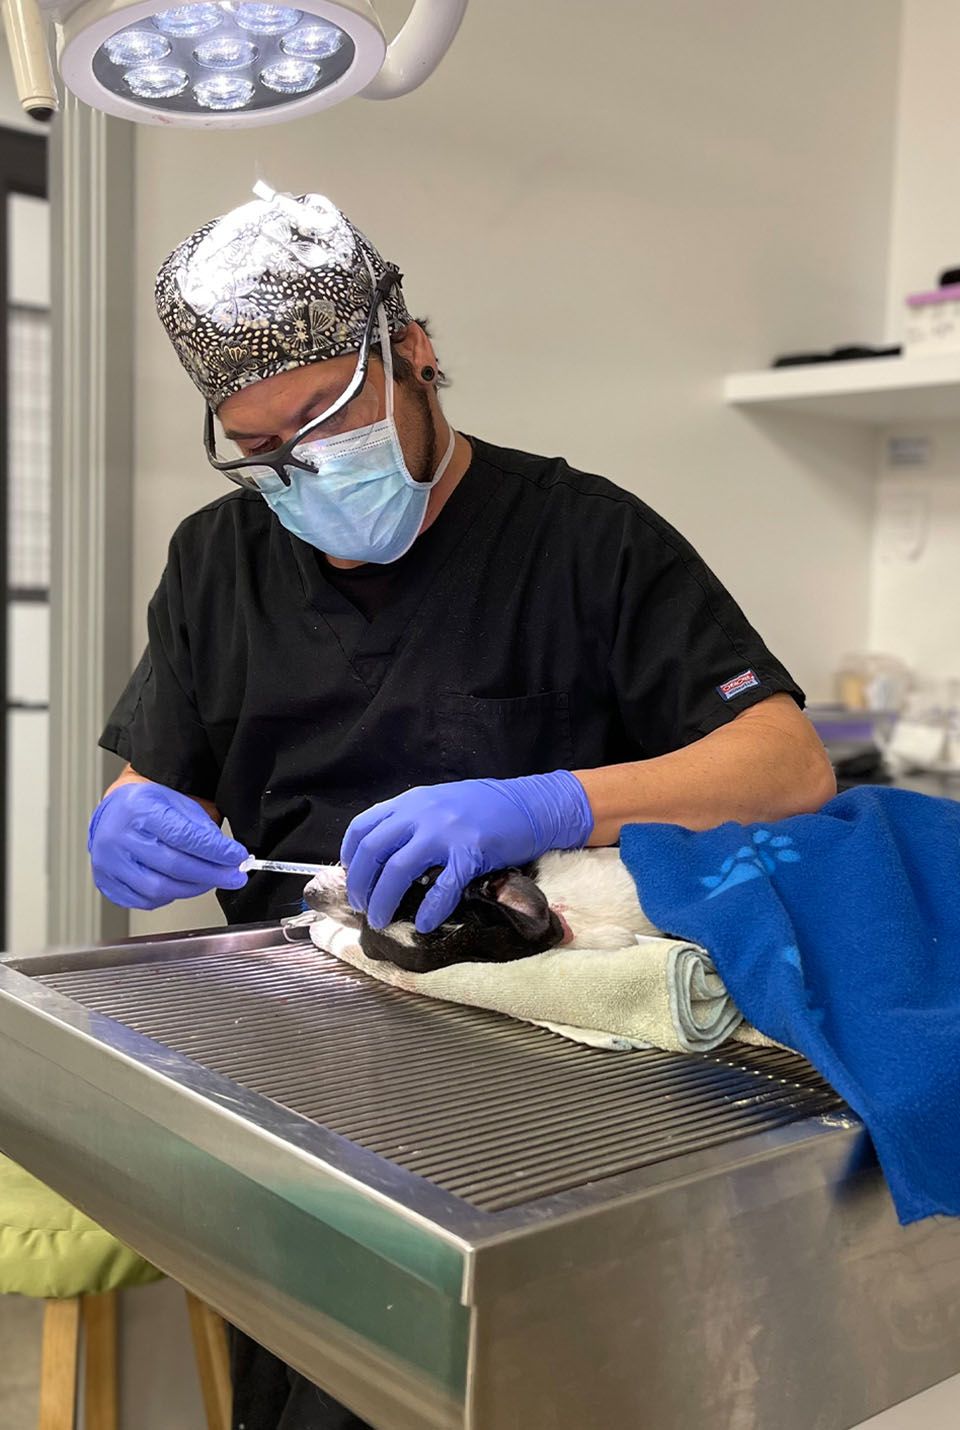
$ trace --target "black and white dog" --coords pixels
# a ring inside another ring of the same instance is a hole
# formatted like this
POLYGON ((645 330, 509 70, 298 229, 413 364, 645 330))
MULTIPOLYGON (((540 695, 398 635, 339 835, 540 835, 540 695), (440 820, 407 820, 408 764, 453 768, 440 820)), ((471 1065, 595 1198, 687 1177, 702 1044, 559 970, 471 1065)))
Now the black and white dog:
POLYGON ((633 944, 637 934, 654 935, 660 933, 643 914, 632 878, 614 848, 549 852, 532 865, 483 875, 469 883, 454 914, 432 933, 420 934, 414 926, 415 914, 440 870, 431 870, 410 887, 401 902, 394 921, 382 931, 374 929, 347 904, 344 869, 331 865, 307 884, 304 895, 308 908, 358 931, 361 950, 371 960, 388 961, 410 972, 421 974, 462 962, 504 962, 526 957, 562 945, 572 948, 619 949, 633 944))

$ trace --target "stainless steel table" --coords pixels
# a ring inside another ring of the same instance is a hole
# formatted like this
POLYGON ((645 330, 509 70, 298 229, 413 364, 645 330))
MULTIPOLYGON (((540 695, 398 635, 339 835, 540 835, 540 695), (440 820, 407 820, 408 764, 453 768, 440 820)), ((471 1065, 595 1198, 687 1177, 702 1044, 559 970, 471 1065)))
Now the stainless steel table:
POLYGON ((861 1126, 801 1058, 731 1046, 708 1058, 593 1051, 494 1015, 432 1002, 390 990, 269 926, 142 941, 0 962, 0 1147, 382 1430, 567 1430, 615 1426, 638 1430, 840 1430, 960 1370, 960 1228, 954 1222, 899 1228, 861 1126))

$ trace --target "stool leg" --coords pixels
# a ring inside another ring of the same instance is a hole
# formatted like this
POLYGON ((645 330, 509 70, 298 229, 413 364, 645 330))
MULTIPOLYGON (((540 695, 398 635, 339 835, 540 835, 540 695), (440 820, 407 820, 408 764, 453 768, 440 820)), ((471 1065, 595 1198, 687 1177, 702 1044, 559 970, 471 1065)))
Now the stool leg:
POLYGON ((230 1430, 232 1402, 226 1325, 220 1316, 204 1303, 187 1291, 186 1297, 208 1430, 230 1430))
POLYGON ((82 1298, 82 1306, 85 1343, 85 1393, 84 1397, 86 1430, 118 1430, 117 1291, 96 1295, 87 1295, 82 1298))
POLYGON ((63 1300, 46 1300, 44 1309, 39 1422, 39 1430, 74 1430, 78 1349, 80 1326, 80 1297, 63 1300))

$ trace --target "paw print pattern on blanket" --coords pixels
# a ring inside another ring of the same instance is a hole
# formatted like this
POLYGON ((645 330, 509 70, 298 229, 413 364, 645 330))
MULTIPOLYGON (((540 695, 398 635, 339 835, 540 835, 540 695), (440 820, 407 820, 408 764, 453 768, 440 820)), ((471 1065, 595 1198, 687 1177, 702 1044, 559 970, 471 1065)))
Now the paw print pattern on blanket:
POLYGON ((778 863, 799 862, 801 855, 792 847, 793 841, 789 836, 772 834, 768 829, 760 828, 754 831, 751 844, 742 846, 738 851, 723 862, 719 874, 700 877, 701 884, 710 891, 706 897, 713 898, 739 884, 776 871, 778 863))

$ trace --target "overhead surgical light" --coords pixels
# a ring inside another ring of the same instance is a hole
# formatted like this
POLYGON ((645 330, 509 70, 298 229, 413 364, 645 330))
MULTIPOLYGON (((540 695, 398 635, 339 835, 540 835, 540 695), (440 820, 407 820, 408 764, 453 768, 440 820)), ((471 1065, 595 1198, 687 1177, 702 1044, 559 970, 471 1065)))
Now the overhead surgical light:
MULTIPOLYGON (((248 0, 195 0, 164 8, 160 0, 39 0, 56 23, 60 72, 66 85, 91 107, 138 122, 178 126, 241 127, 297 118, 358 94, 374 99, 394 98, 415 89, 434 71, 455 37, 468 0, 417 0, 398 36, 389 45, 371 0, 299 0, 296 6, 248 0)), ((8 31, 17 26, 38 0, 0 0, 6 12, 8 31)), ((36 50, 37 23, 31 35, 36 50)), ((21 88, 21 103, 31 106, 21 88)))

